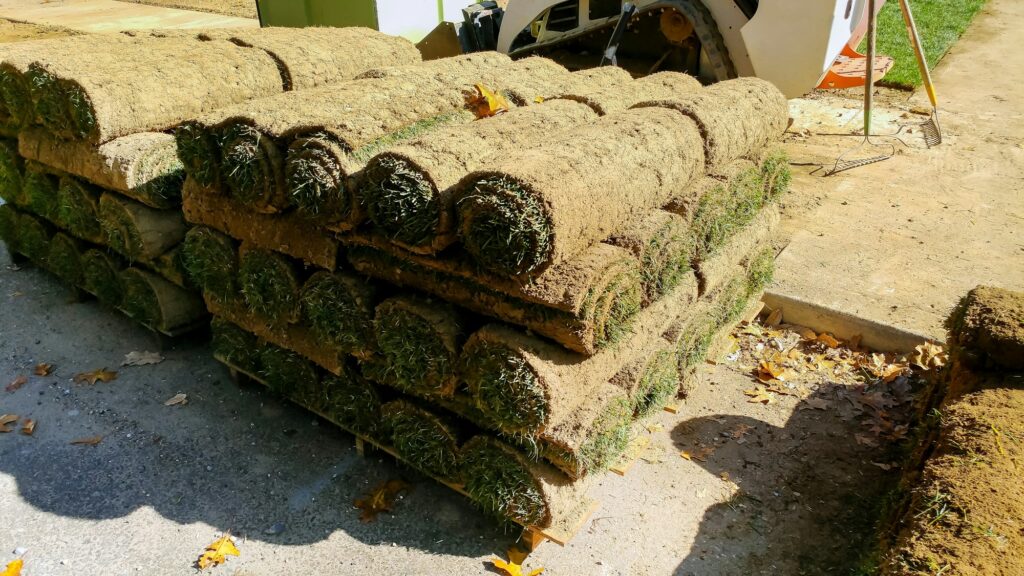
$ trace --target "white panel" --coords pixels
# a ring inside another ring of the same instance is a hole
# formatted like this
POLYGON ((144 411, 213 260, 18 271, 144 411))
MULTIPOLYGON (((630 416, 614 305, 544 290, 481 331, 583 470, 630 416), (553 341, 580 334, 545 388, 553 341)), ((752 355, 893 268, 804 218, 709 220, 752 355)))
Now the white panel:
POLYGON ((392 35, 404 37, 416 43, 427 35, 440 21, 437 0, 376 0, 379 27, 380 31, 392 35))

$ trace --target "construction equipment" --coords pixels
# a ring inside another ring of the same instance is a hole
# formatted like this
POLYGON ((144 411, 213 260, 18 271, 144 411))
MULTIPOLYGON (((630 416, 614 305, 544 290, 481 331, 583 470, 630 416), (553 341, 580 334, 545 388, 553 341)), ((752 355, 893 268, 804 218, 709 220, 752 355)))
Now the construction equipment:
MULTIPOLYGON (((863 85, 867 72, 866 59, 854 50, 866 31, 867 0, 640 0, 625 3, 621 0, 507 0, 504 7, 490 0, 462 8, 467 0, 439 0, 435 3, 394 0, 256 0, 262 25, 307 26, 368 26, 417 41, 428 58, 480 50, 496 50, 517 57, 542 54, 574 69, 599 66, 621 20, 627 23, 620 41, 614 43, 618 65, 639 76, 666 69, 690 73, 708 83, 741 76, 757 76, 771 81, 789 97, 797 97, 817 87, 845 88, 863 85), (623 20, 623 10, 630 5, 634 12, 623 20)), ((892 66, 892 58, 878 57, 871 71, 877 80, 892 66)))

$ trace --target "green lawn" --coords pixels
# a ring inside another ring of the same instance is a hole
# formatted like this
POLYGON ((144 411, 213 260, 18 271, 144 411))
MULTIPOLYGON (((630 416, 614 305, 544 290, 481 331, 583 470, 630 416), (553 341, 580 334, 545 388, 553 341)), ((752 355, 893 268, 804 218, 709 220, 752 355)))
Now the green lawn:
MULTIPOLYGON (((909 0, 930 67, 934 67, 966 29, 979 9, 984 5, 985 0, 909 0)), ((879 15, 877 35, 877 53, 893 56, 897 62, 882 82, 887 85, 914 89, 922 83, 915 58, 903 20, 898 0, 888 0, 879 15)), ((866 38, 861 47, 862 52, 866 51, 866 38)))

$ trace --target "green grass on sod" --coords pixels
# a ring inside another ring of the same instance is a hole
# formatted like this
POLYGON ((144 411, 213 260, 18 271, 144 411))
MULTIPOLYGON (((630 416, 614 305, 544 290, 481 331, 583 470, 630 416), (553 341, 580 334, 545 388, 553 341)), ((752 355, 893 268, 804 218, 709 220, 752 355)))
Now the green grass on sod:
MULTIPOLYGON (((930 68, 934 67, 963 33, 986 0, 909 0, 930 68)), ((904 23, 898 0, 888 0, 879 15, 877 34, 877 53, 892 56, 897 62, 881 82, 885 85, 911 89, 923 85, 914 54, 904 23)), ((866 37, 859 50, 864 53, 868 47, 866 37)))

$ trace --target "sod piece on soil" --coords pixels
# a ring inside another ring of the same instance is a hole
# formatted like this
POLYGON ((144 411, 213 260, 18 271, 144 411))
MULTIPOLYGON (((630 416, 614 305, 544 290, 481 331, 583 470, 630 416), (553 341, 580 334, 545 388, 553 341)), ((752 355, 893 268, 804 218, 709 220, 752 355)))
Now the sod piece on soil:
POLYGON ((57 193, 57 221, 75 236, 97 243, 105 243, 105 237, 98 218, 99 208, 99 203, 102 191, 89 184, 70 176, 65 175, 60 178, 57 193))
POLYGON ((57 134, 101 144, 122 136, 141 132, 166 130, 186 120, 237 102, 280 93, 283 89, 282 79, 275 60, 263 51, 241 47, 226 41, 203 41, 179 37, 175 38, 136 38, 107 52, 83 54, 68 54, 29 66, 37 117, 45 127, 57 134), (171 61, 175 63, 173 75, 168 73, 161 64, 171 61))
POLYGON ((492 437, 480 435, 471 439, 461 448, 460 457, 465 487, 471 498, 487 512, 516 521, 525 526, 547 528, 559 523, 570 522, 581 515, 588 505, 586 494, 589 483, 570 480, 553 468, 545 464, 530 461, 525 454, 492 437))
POLYGON ((213 229, 203 226, 197 226, 187 231, 182 246, 182 260, 189 277, 206 295, 222 300, 235 300, 239 298, 238 275, 239 268, 237 246, 233 239, 213 229))
POLYGON ((24 159, 19 155, 16 140, 0 139, 0 197, 4 202, 22 206, 25 202, 22 192, 22 178, 24 170, 24 159))
POLYGON ((212 341, 211 345, 214 353, 217 357, 238 368, 251 374, 256 374, 259 369, 260 353, 262 346, 257 337, 225 319, 215 316, 211 321, 212 341))
POLYGON ((671 110, 648 108, 610 114, 582 127, 571 134, 507 156, 493 167, 471 173, 458 186, 456 197, 459 237, 479 265, 497 274, 509 276, 535 276, 553 265, 573 259, 597 242, 615 234, 667 202, 675 193, 701 174, 704 162, 702 141, 694 121, 671 110))
POLYGON ((390 434, 391 443, 403 461, 429 474, 451 481, 457 481, 459 477, 458 446, 458 434, 455 426, 444 418, 406 400, 398 400, 385 404, 381 409, 382 419, 390 434))
POLYGON ((124 293, 121 277, 121 273, 127 266, 116 256, 97 249, 89 249, 81 257, 82 273, 82 287, 87 291, 97 297, 99 301, 111 306, 120 307, 123 301, 124 293))
POLYGON ((29 128, 19 134, 19 151, 22 156, 83 179, 105 189, 116 191, 153 208, 163 209, 175 207, 180 203, 184 174, 183 166, 178 159, 173 135, 156 132, 143 132, 122 137, 97 147, 87 142, 61 140, 42 128, 29 128))
POLYGON ((188 229, 181 213, 175 210, 157 210, 114 193, 103 193, 100 199, 98 214, 100 225, 106 237, 108 246, 131 260, 153 261, 172 248, 181 243, 188 229))
POLYGON ((366 352, 374 347, 374 317, 378 289, 371 280, 348 273, 320 271, 312 275, 303 286, 300 296, 303 316, 314 333, 320 338, 331 345, 354 352, 366 352))
POLYGON ((30 214, 21 212, 17 220, 16 229, 18 238, 15 243, 21 253, 40 266, 46 267, 46 258, 48 254, 50 240, 55 232, 51 225, 45 221, 30 214))
POLYGON ((82 254, 85 249, 82 243, 76 239, 62 232, 58 232, 51 239, 47 259, 48 269, 63 281, 72 286, 77 286, 83 282, 82 254))
POLYGON ((319 375, 314 364, 302 356, 292 351, 268 343, 263 346, 260 352, 260 363, 259 374, 272 391, 284 397, 289 397, 297 391, 309 386, 314 386, 319 380, 319 375))
POLYGON ((465 321, 454 307, 427 299, 410 296, 400 296, 386 300, 377 306, 374 322, 374 330, 378 346, 399 386, 407 390, 445 397, 453 396, 457 383, 457 367, 459 351, 465 339, 465 321))
POLYGON ((22 182, 22 196, 25 201, 24 208, 52 222, 58 222, 58 194, 59 178, 42 165, 34 162, 26 162, 25 172, 22 182))
POLYGON ((153 273, 135 268, 128 268, 120 274, 123 288, 123 299, 120 307, 126 314, 147 327, 166 333, 172 333, 195 326, 206 315, 206 308, 199 296, 176 285, 153 273))
POLYGON ((249 310, 266 321, 277 324, 286 324, 298 321, 301 310, 299 292, 302 285, 299 266, 288 258, 275 252, 242 245, 240 252, 238 282, 249 310))
POLYGON ((608 243, 629 250, 638 261, 642 277, 644 292, 644 306, 648 305, 676 287, 692 272, 690 265, 694 253, 693 242, 689 224, 684 217, 658 209, 626 231, 609 239, 608 243))
POLYGON ((751 154, 771 142, 780 140, 788 124, 788 102, 783 94, 770 82, 752 77, 745 77, 717 83, 701 90, 664 100, 654 100, 638 104, 637 108, 659 107, 674 110, 692 119, 699 127, 704 140, 704 154, 707 170, 714 171, 733 161, 751 154))

